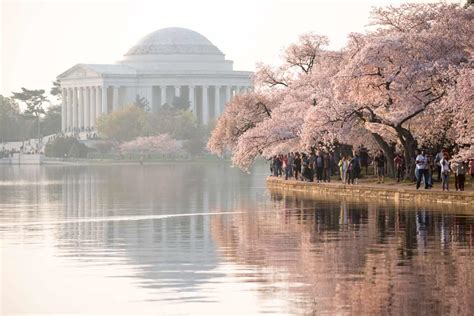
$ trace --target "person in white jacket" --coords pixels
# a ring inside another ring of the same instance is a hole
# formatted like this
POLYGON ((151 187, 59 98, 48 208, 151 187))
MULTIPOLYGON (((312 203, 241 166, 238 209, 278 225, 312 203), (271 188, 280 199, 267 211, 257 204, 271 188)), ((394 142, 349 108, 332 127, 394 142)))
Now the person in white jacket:
POLYGON ((346 157, 347 156, 343 156, 338 165, 339 167, 342 183, 344 183, 345 184, 347 180, 347 174, 349 163, 349 162, 346 157))
POLYGON ((447 153, 443 153, 443 157, 440 161, 441 170, 442 186, 443 191, 449 191, 449 174, 451 170, 450 166, 450 162, 449 162, 447 153))

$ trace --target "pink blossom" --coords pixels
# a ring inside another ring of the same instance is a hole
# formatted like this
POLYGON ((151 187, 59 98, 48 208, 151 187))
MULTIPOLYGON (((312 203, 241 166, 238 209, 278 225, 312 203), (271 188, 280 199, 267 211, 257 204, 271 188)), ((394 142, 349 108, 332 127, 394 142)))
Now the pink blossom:
POLYGON ((176 140, 172 138, 167 134, 162 134, 157 136, 143 137, 139 137, 134 140, 124 143, 120 145, 120 150, 123 152, 139 152, 148 153, 171 154, 175 154, 179 152, 179 147, 176 140))

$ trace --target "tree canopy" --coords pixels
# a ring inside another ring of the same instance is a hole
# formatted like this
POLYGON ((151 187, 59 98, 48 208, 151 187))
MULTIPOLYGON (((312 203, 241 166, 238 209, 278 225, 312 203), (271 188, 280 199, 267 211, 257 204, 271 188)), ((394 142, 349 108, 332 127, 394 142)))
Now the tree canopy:
POLYGON ((466 139, 468 135, 474 135, 473 125, 464 122, 473 122, 471 82, 473 75, 472 61, 473 43, 472 39, 474 11, 472 6, 467 8, 451 4, 404 4, 397 7, 391 6, 376 8, 371 13, 370 32, 350 34, 346 46, 339 51, 329 50, 326 36, 310 33, 304 34, 284 51, 282 63, 276 67, 260 64, 255 75, 255 91, 234 98, 226 107, 215 128, 207 145, 208 149, 221 156, 226 149, 232 153, 233 163, 246 170, 257 156, 267 157, 291 151, 306 151, 316 148, 329 148, 336 143, 359 145, 383 150, 387 157, 394 156, 394 143, 405 155, 408 168, 412 168, 416 148, 422 144, 430 144, 435 147, 446 141, 458 147, 458 159, 468 156, 474 156, 472 139, 466 139))

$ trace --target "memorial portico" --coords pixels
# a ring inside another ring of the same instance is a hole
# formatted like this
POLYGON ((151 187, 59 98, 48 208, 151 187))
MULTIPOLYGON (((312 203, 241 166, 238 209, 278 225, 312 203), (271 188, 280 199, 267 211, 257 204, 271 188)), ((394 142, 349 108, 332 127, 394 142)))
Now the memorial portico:
POLYGON ((151 33, 140 41, 125 54, 124 59, 114 64, 80 64, 76 65, 59 76, 63 96, 62 113, 62 129, 66 132, 74 131, 93 130, 100 115, 113 112, 136 102, 137 98, 145 98, 151 111, 156 111, 165 104, 171 104, 176 97, 189 101, 189 109, 201 124, 206 125, 223 113, 224 107, 234 96, 245 91, 252 89, 251 72, 233 70, 233 62, 225 59, 225 55, 207 39, 199 33, 184 28, 167 28, 151 33))

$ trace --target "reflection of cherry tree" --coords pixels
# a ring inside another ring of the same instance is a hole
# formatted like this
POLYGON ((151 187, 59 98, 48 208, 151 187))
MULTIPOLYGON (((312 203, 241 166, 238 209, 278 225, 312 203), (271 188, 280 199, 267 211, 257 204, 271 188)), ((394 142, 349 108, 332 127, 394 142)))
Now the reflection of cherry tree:
POLYGON ((219 252, 224 254, 222 259, 251 269, 253 279, 264 285, 262 291, 270 300, 284 297, 286 301, 299 303, 291 306, 299 314, 355 314, 359 315, 384 314, 422 313, 428 310, 442 310, 446 313, 467 314, 474 306, 473 294, 469 286, 474 280, 474 276, 470 273, 472 244, 467 238, 473 225, 459 220, 456 214, 430 212, 426 217, 422 216, 423 211, 415 212, 410 204, 395 207, 387 201, 377 204, 346 201, 304 199, 297 195, 272 190, 271 195, 274 202, 269 213, 266 206, 249 208, 243 207, 236 214, 212 216, 211 221, 211 233, 219 252), (272 287, 276 279, 282 286, 272 287))
POLYGON ((162 134, 157 136, 143 137, 139 137, 134 140, 124 143, 120 145, 120 150, 123 152, 143 152, 147 153, 170 154, 174 154, 179 152, 180 148, 176 140, 172 138, 167 134, 162 134))

